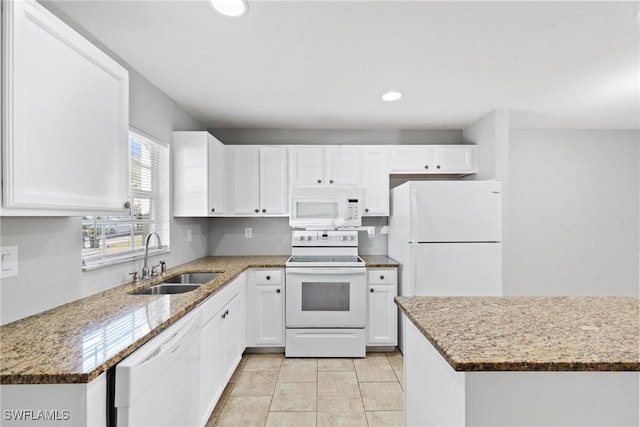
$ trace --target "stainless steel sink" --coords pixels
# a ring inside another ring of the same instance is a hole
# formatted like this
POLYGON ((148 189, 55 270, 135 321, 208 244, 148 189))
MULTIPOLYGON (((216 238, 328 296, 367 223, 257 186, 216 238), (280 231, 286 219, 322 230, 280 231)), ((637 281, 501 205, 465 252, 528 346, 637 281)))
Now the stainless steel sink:
POLYGON ((161 283, 157 285, 155 285, 132 293, 138 295, 155 295, 178 294, 187 292, 192 291, 203 285, 199 284, 177 284, 161 283))
POLYGON ((185 273, 174 276, 163 281, 162 283, 190 284, 204 284, 212 280, 221 274, 220 273, 214 272, 205 272, 203 273, 185 273))

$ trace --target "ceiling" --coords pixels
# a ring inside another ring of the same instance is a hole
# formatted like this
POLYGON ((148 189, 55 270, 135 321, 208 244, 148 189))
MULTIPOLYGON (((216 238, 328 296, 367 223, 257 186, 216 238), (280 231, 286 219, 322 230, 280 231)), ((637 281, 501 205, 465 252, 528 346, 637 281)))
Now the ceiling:
POLYGON ((355 1, 285 1, 249 0, 249 13, 239 18, 227 18, 215 12, 207 0, 54 1, 54 6, 89 32, 209 128, 376 129, 461 129, 494 109, 509 109, 512 128, 638 129, 640 120, 640 5, 638 1, 609 2, 355 1), (391 88, 405 93, 403 100, 387 103, 380 100, 380 95, 391 88))

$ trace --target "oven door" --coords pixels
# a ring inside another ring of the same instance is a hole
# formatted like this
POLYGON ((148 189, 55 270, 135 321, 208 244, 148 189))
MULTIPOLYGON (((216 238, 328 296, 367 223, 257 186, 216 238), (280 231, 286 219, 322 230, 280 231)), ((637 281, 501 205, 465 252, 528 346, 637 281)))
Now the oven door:
POLYGON ((366 268, 308 268, 286 268, 286 328, 364 328, 366 320, 366 268))

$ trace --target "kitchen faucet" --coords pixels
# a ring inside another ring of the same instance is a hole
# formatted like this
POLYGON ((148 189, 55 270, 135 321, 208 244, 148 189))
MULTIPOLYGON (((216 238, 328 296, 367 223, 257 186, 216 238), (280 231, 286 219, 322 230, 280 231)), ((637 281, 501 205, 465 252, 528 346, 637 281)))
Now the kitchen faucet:
POLYGON ((156 232, 152 232, 147 235, 146 239, 145 246, 144 265, 142 269, 142 275, 141 279, 143 280, 148 278, 149 276, 148 257, 148 252, 149 242, 152 235, 155 235, 157 239, 158 243, 157 249, 162 249, 162 246, 160 237, 158 233, 156 232))

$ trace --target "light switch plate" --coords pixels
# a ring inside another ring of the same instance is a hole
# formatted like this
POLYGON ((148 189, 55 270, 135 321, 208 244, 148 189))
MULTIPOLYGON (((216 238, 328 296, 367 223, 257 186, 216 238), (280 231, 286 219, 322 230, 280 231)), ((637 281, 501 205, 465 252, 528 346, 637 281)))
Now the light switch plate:
POLYGON ((1 263, 1 278, 14 277, 18 275, 18 246, 6 246, 4 247, 0 247, 1 263))

